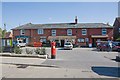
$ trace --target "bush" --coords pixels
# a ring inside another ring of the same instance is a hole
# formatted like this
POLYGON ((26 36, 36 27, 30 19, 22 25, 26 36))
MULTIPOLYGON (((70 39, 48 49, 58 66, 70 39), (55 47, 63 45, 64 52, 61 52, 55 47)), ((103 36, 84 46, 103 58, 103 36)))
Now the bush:
POLYGON ((34 51, 26 48, 26 54, 32 54, 33 52, 34 51))
POLYGON ((22 51, 19 47, 15 47, 14 49, 14 53, 19 54, 23 53, 22 52, 22 51))
POLYGON ((39 48, 38 47, 35 51, 36 54, 40 54, 41 53, 41 49, 39 48))
POLYGON ((37 48, 35 51, 36 54, 42 55, 46 55, 46 49, 44 48, 37 48))
POLYGON ((41 55, 46 55, 46 49, 45 48, 41 48, 41 55))
POLYGON ((115 40, 120 41, 120 37, 115 40))

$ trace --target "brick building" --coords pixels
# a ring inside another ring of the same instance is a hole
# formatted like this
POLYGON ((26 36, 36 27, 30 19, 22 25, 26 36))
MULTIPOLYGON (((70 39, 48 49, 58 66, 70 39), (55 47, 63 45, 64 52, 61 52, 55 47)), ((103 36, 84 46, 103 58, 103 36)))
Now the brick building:
POLYGON ((34 42, 37 42, 50 43, 50 41, 56 41, 59 46, 63 46, 65 42, 70 41, 74 44, 76 45, 85 46, 86 46, 91 43, 94 47, 96 45, 96 41, 104 40, 104 41, 112 38, 111 34, 109 37, 108 33, 109 35, 110 33, 113 29, 113 27, 108 24, 100 23, 78 23, 78 19, 76 18, 74 23, 63 23, 41 24, 34 24, 30 23, 23 25, 17 27, 12 29, 13 31, 13 39, 18 41, 19 40, 20 40, 26 43, 27 44, 34 42))
POLYGON ((120 17, 117 17, 115 20, 114 24, 112 25, 114 26, 113 31, 114 40, 118 40, 116 39, 120 38, 120 17))

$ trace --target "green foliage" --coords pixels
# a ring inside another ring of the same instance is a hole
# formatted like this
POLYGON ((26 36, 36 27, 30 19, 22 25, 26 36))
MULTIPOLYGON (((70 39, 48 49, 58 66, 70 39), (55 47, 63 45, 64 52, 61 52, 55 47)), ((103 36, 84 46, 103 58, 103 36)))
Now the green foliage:
POLYGON ((120 41, 120 37, 115 40, 120 41))
POLYGON ((19 47, 15 47, 14 49, 14 53, 19 54, 23 53, 22 52, 22 51, 19 47))
POLYGON ((4 38, 7 31, 6 30, 2 30, 0 27, 0 37, 4 38))
POLYGON ((26 54, 32 54, 33 52, 34 51, 26 48, 26 54))
POLYGON ((46 49, 44 48, 37 48, 35 51, 36 54, 42 55, 46 55, 46 49))
POLYGON ((4 38, 7 31, 5 30, 3 30, 2 33, 2 38, 4 38))

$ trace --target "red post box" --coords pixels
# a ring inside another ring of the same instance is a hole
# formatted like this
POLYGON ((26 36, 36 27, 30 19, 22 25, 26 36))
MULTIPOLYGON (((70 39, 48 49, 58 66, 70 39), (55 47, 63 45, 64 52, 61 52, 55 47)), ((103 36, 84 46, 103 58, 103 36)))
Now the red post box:
POLYGON ((51 42, 51 59, 55 59, 56 55, 56 42, 51 42))

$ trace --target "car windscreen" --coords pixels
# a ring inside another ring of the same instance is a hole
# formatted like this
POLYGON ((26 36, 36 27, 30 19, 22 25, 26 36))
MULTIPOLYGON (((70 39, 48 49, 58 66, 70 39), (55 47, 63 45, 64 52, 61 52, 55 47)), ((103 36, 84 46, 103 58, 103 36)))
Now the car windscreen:
POLYGON ((65 45, 72 45, 69 43, 65 43, 65 45))

